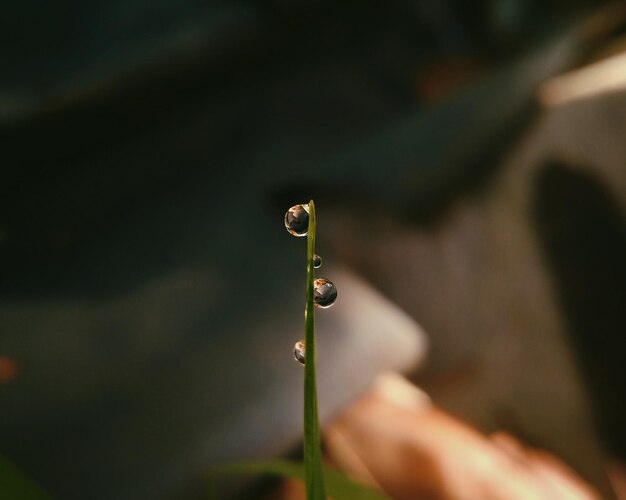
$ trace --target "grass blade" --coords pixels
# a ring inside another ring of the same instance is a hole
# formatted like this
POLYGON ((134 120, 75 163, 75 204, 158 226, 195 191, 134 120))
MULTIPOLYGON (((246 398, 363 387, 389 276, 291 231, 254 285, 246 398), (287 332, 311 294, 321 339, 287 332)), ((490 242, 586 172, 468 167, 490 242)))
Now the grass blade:
POLYGON ((8 460, 0 456, 0 498, 9 500, 50 500, 49 495, 41 489, 20 470, 8 460))
MULTIPOLYGON (((337 470, 324 468, 321 456, 321 442, 317 400, 316 377, 315 316, 314 290, 315 272, 314 260, 315 254, 316 216, 314 201, 310 200, 308 208, 307 256, 305 324, 304 383, 304 434, 303 445, 304 463, 275 460, 240 462, 218 465, 209 470, 207 492, 210 499, 217 498, 216 483, 217 476, 228 474, 241 474, 262 473, 294 478, 304 482, 307 500, 326 500, 326 485, 330 496, 336 500, 384 500, 388 498, 383 493, 354 481, 337 470)), ((289 232, 297 236, 305 235, 301 227, 294 231, 288 218, 295 212, 302 210, 302 206, 298 205, 289 210, 285 218, 285 224, 289 232)))
POLYGON ((304 368, 304 440, 303 449, 305 472, 306 500, 326 500, 323 470, 321 456, 321 443, 317 402, 316 375, 315 317, 314 298, 314 286, 315 272, 314 267, 316 220, 315 206, 312 199, 309 203, 309 221, 307 239, 306 303, 305 310, 305 352, 306 360, 304 368))

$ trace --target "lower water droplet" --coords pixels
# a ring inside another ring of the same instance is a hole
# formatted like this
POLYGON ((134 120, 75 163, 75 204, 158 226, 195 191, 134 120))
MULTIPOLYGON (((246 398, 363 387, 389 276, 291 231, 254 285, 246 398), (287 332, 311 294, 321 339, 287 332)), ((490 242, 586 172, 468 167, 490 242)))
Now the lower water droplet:
POLYGON ((309 208, 308 204, 300 204, 292 207, 286 212, 285 219, 285 227, 293 236, 301 237, 306 236, 308 232, 309 216, 309 208))
POLYGON ((319 278, 314 281, 314 305, 319 308, 327 308, 333 305, 337 298, 337 289, 331 281, 323 278, 319 278))
POLYGON ((321 267, 322 263, 322 259, 319 255, 315 254, 313 258, 313 267, 317 269, 321 267))
POLYGON ((294 359, 302 365, 306 364, 305 363, 305 345, 304 341, 300 340, 300 341, 296 342, 294 348, 294 359))

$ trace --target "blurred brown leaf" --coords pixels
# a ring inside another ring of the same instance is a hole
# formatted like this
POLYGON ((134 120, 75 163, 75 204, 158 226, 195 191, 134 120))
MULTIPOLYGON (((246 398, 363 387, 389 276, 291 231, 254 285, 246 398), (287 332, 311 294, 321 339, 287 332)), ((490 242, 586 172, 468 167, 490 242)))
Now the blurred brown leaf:
POLYGON ((364 482, 378 486, 394 498, 401 499, 509 500, 513 499, 554 500, 583 500, 599 498, 596 492, 559 459, 544 451, 528 447, 509 434, 501 433, 488 437, 434 407, 422 393, 398 376, 386 376, 373 390, 347 408, 325 429, 324 435, 328 458, 347 473, 364 482))

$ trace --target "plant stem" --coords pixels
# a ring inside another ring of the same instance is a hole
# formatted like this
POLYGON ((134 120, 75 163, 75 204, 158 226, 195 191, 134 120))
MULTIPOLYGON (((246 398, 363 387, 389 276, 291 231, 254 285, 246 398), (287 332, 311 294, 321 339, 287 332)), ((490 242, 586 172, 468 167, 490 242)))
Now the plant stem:
POLYGON ((314 203, 312 199, 309 203, 309 220, 307 240, 307 265, 306 288, 305 327, 305 355, 304 378, 304 456, 306 487, 306 500, 326 500, 321 454, 321 443, 318 414, 315 364, 316 360, 315 335, 314 283, 315 275, 314 265, 315 245, 316 217, 314 203))

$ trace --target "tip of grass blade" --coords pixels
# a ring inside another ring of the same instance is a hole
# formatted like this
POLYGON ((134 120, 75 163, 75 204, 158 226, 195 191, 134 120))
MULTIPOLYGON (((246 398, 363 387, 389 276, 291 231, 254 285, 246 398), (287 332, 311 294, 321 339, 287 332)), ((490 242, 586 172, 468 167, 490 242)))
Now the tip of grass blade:
POLYGON ((316 216, 314 200, 309 200, 309 223, 307 237, 307 263, 306 286, 305 327, 305 337, 306 357, 304 375, 304 441, 303 446, 305 470, 305 483, 307 500, 326 500, 326 495, 321 456, 321 443, 317 402, 316 375, 315 319, 314 296, 314 287, 315 271, 314 266, 316 223, 316 216))

